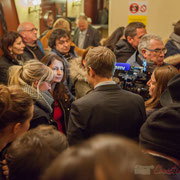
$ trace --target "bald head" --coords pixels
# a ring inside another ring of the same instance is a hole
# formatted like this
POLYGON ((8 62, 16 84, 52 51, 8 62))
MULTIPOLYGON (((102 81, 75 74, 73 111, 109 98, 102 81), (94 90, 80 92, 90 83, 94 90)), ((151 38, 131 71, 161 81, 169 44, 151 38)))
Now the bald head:
POLYGON ((23 39, 24 42, 30 45, 32 45, 36 43, 37 39, 37 29, 33 23, 29 22, 24 22, 22 23, 18 26, 17 31, 22 35, 23 39))

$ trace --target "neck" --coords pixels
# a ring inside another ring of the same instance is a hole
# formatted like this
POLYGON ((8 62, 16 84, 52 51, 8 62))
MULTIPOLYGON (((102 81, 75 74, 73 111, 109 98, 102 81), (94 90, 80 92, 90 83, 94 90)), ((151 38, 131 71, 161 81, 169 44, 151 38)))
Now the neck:
POLYGON ((99 83, 107 81, 112 81, 112 77, 110 78, 102 77, 96 76, 95 80, 94 78, 93 88, 99 83))
POLYGON ((26 45, 32 47, 34 47, 38 44, 35 42, 31 42, 33 43, 28 42, 27 44, 26 42, 26 45))
POLYGON ((51 86, 51 90, 49 91, 53 92, 55 88, 56 84, 57 83, 52 83, 51 86))

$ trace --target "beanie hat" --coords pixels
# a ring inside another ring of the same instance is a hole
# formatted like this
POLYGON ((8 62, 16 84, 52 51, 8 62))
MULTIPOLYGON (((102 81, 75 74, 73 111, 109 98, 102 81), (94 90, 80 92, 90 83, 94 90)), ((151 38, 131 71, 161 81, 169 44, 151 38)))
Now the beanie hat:
POLYGON ((180 104, 172 104, 174 105, 164 107, 151 114, 144 124, 142 126, 140 130, 140 135, 139 140, 140 138, 140 143, 144 148, 158 152, 175 158, 179 160, 180 160, 180 104))
POLYGON ((178 74, 169 81, 167 86, 167 90, 164 91, 161 96, 160 101, 160 102, 162 106, 166 106, 174 103, 180 103, 180 74, 178 74))

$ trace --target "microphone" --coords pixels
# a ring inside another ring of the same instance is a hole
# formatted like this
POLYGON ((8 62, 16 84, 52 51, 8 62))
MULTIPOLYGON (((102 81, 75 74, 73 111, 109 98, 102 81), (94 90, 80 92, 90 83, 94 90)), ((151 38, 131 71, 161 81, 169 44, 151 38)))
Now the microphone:
POLYGON ((115 69, 118 70, 129 71, 130 69, 130 64, 128 63, 116 63, 115 65, 115 69))

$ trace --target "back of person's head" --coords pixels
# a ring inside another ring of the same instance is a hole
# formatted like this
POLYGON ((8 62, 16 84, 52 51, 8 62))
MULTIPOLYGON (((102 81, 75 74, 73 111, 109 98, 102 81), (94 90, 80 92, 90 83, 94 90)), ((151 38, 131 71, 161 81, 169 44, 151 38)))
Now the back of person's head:
POLYGON ((136 29, 145 28, 145 25, 143 23, 139 22, 131 22, 133 23, 129 23, 126 27, 124 32, 125 34, 125 36, 126 40, 129 35, 132 39, 136 34, 136 29))
POLYGON ((160 103, 159 101, 162 94, 167 88, 167 85, 169 81, 170 80, 175 76, 180 73, 178 71, 174 66, 170 65, 165 65, 163 66, 159 66, 155 68, 153 72, 154 76, 156 83, 155 81, 155 86, 152 97, 145 103, 146 107, 152 108, 155 107, 160 103))
POLYGON ((180 108, 180 103, 175 103, 170 105, 169 105, 162 108, 151 114, 146 121, 142 126, 140 132, 140 145, 144 147, 146 149, 158 152, 163 156, 169 156, 177 159, 180 160, 180 108))
POLYGON ((53 25, 53 29, 63 29, 69 32, 71 31, 71 25, 69 21, 67 19, 63 18, 58 18, 53 25))
POLYGON ((41 180, 85 180, 83 179, 90 180, 117 180, 121 179, 126 180, 144 180, 157 179, 156 177, 152 177, 150 173, 153 166, 154 161, 147 155, 142 153, 137 144, 128 139, 116 136, 110 135, 100 135, 92 138, 82 144, 70 148, 62 153, 51 165, 46 171, 41 180), (143 173, 145 174, 143 177, 143 173))
POLYGON ((3 133, 5 128, 9 125, 18 123, 23 124, 31 115, 30 108, 33 104, 33 101, 31 97, 20 88, 16 86, 10 86, 8 87, 4 85, 0 85, 0 132, 3 133))
POLYGON ((103 45, 107 47, 112 50, 113 50, 117 42, 120 40, 123 35, 124 31, 125 28, 122 26, 120 27, 119 27, 105 40, 103 45))
POLYGON ((50 36, 48 43, 49 47, 54 48, 54 47, 56 44, 56 40, 58 40, 63 37, 67 37, 70 38, 70 35, 66 30, 62 29, 57 29, 53 30, 53 31, 50 36))
POLYGON ((9 69, 9 84, 12 85, 17 85, 22 86, 27 84, 31 86, 33 86, 36 81, 38 81, 37 89, 38 89, 40 84, 45 81, 52 81, 54 76, 53 71, 48 67, 39 61, 35 59, 27 61, 24 65, 20 66, 19 65, 11 66, 9 69))
POLYGON ((38 180, 42 172, 48 167, 52 160, 56 158, 58 154, 65 150, 67 147, 67 140, 64 134, 61 133, 52 127, 43 125, 29 131, 15 140, 8 149, 7 154, 7 161, 9 169, 9 179, 12 180, 38 180))
POLYGON ((89 50, 86 56, 85 61, 86 61, 85 63, 87 68, 90 67, 91 67, 98 76, 103 77, 109 78, 113 76, 115 66, 116 58, 114 54, 109 48, 101 46, 97 47, 95 47, 89 50))
POLYGON ((139 53, 142 53, 142 50, 148 48, 149 50, 150 46, 150 42, 152 39, 158 41, 162 42, 162 38, 158 35, 154 34, 145 34, 141 39, 139 43, 138 48, 139 53))
POLYGON ((178 21, 176 21, 178 22, 174 24, 174 33, 179 36, 180 36, 180 20, 178 21))
POLYGON ((22 37, 18 32, 10 31, 6 33, 1 37, 0 42, 0 47, 4 53, 6 55, 10 55, 10 52, 9 48, 11 45, 12 47, 14 43, 18 37, 19 37, 23 38, 22 37))

